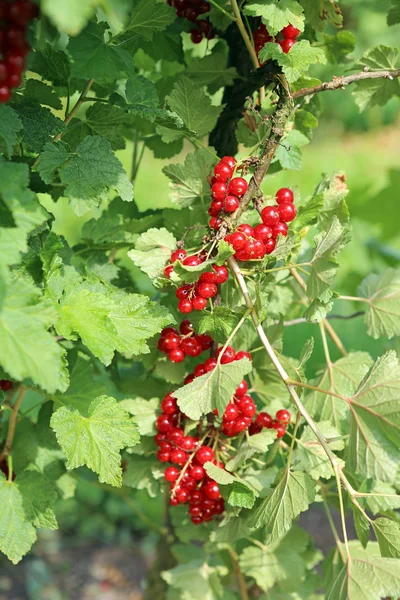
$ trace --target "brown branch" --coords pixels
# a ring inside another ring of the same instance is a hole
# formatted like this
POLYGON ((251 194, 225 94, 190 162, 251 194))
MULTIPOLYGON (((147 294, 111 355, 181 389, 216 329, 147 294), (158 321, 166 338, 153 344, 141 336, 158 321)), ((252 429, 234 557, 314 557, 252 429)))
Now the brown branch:
POLYGON ((7 455, 11 452, 16 429, 16 424, 17 420, 18 412, 22 403, 26 390, 25 386, 21 386, 18 393, 17 398, 13 406, 9 421, 8 431, 6 441, 4 445, 3 449, 0 455, 0 464, 7 455))
POLYGON ((348 85, 355 82, 374 79, 392 79, 400 77, 400 69, 395 70, 377 71, 371 71, 365 70, 363 72, 347 76, 342 76, 334 77, 331 81, 322 83, 318 85, 308 88, 304 88, 292 93, 291 96, 294 99, 320 92, 337 90, 338 89, 343 89, 348 85))
MULTIPOLYGON (((89 79, 86 83, 85 87, 76 103, 73 108, 70 112, 66 117, 64 121, 65 125, 67 126, 75 115, 83 103, 91 87, 94 82, 94 79, 89 79)), ((64 132, 57 134, 54 138, 55 143, 60 140, 64 132)))
POLYGON ((249 597, 245 580, 239 566, 236 554, 231 548, 227 548, 230 555, 233 567, 238 583, 240 594, 241 600, 249 600, 249 597))

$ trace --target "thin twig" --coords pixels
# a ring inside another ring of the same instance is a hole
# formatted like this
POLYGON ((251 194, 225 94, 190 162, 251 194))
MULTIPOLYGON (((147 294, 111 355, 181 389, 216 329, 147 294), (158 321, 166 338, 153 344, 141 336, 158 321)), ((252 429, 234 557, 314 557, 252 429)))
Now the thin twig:
MULTIPOLYGON (((350 320, 364 315, 366 311, 358 311, 349 315, 345 315, 331 314, 324 318, 327 320, 350 320)), ((283 322, 283 326, 291 326, 301 324, 314 324, 318 322, 314 321, 309 321, 303 317, 298 318, 286 321, 283 322)), ((276 323, 280 323, 277 320, 276 323)))
POLYGON ((6 441, 4 445, 3 449, 0 455, 0 464, 7 455, 11 452, 16 429, 16 425, 18 413, 19 410, 26 392, 26 388, 23 386, 21 386, 18 393, 16 400, 12 408, 12 411, 9 420, 8 431, 6 441))
MULTIPOLYGON (((94 82, 94 78, 87 80, 85 87, 76 103, 72 109, 66 117, 64 121, 65 125, 67 126, 76 114, 83 103, 91 87, 94 82)), ((64 132, 61 132, 54 137, 55 142, 59 141, 63 135, 64 132)))
POLYGON ((228 551, 230 555, 233 567, 238 583, 240 594, 241 600, 249 600, 249 597, 245 580, 239 566, 236 553, 228 546, 228 551))
POLYGON ((365 71, 344 77, 344 76, 335 77, 329 82, 324 82, 318 85, 313 86, 309 88, 304 88, 292 93, 292 97, 294 99, 320 92, 337 90, 338 89, 343 89, 348 85, 355 82, 371 79, 387 79, 391 80, 400 76, 400 69, 395 70, 377 71, 365 71))

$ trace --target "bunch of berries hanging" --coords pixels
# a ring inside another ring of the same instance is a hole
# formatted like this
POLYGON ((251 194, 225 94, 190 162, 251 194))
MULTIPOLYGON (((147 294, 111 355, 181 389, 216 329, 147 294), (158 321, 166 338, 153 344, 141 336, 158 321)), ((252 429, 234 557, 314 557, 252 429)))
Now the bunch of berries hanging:
POLYGON ((288 188, 282 188, 277 191, 275 198, 276 200, 276 206, 267 206, 261 210, 261 214, 262 222, 254 227, 248 224, 240 224, 235 231, 227 235, 224 239, 232 245, 235 251, 235 258, 240 261, 247 261, 253 259, 260 259, 269 254, 275 249, 277 241, 279 235, 287 236, 288 230, 288 223, 294 220, 297 212, 294 203, 294 196, 292 191, 288 188))
POLYGON ((177 16, 186 19, 195 26, 190 32, 192 42, 196 44, 200 43, 204 37, 208 40, 215 38, 215 33, 211 24, 207 18, 198 18, 210 12, 210 3, 203 0, 166 0, 167 3, 175 8, 177 16))
POLYGON ((30 50, 30 47, 27 41, 27 29, 29 22, 38 16, 38 6, 29 0, 0 0, 0 103, 5 103, 9 101, 11 97, 12 89, 17 88, 22 84, 22 74, 26 67, 26 57, 30 50))
POLYGON ((214 168, 214 174, 211 183, 211 187, 212 201, 208 213, 211 217, 209 223, 212 229, 217 230, 220 228, 223 214, 228 214, 232 213, 238 209, 240 203, 239 199, 245 194, 248 188, 248 183, 243 177, 233 177, 236 169, 236 161, 234 157, 228 156, 224 156, 214 168))
POLYGON ((273 42, 280 45, 284 53, 288 53, 295 43, 297 38, 301 32, 299 29, 290 24, 283 28, 274 38, 270 35, 265 25, 261 24, 257 30, 253 32, 253 37, 255 48, 257 55, 267 42, 273 42))
POLYGON ((158 349, 167 354, 169 359, 173 362, 182 362, 186 355, 193 357, 197 357, 203 352, 211 348, 213 341, 209 335, 204 334, 198 335, 194 332, 193 327, 189 320, 185 320, 180 323, 179 330, 171 327, 164 328, 161 332, 160 338, 158 344, 158 349))

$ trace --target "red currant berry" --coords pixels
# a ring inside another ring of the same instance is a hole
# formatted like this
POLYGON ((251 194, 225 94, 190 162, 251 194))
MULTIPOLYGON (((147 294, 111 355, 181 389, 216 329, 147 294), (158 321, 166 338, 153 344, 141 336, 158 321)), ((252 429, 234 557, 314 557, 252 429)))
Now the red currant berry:
POLYGON ((228 280, 229 276, 229 272, 226 266, 222 265, 213 265, 212 268, 216 276, 216 283, 220 285, 224 283, 228 280))
POLYGON ((231 180, 229 185, 228 188, 228 192, 234 196, 240 197, 244 195, 247 190, 248 186, 248 184, 246 180, 241 177, 236 177, 231 180))
POLYGON ((179 500, 178 502, 177 498, 173 497, 174 498, 170 498, 169 503, 172 506, 178 506, 179 504, 179 500))
POLYGON ((170 461, 170 453, 168 452, 164 452, 160 450, 157 453, 157 458, 160 462, 165 463, 170 461))
POLYGON ((212 195, 215 200, 223 201, 225 198, 227 190, 225 183, 218 181, 212 185, 211 191, 212 195))
POLYGON ((155 437, 155 441, 158 446, 162 446, 161 445, 165 440, 165 435, 162 433, 157 433, 155 437))
POLYGON ((182 441, 184 437, 184 433, 182 429, 177 427, 172 427, 167 433, 167 439, 171 442, 178 444, 182 441))
POLYGON ((170 395, 172 394, 167 394, 164 398, 161 403, 161 408, 164 414, 169 415, 174 414, 179 411, 177 404, 177 399, 170 395))
POLYGON ((235 356, 235 360, 241 360, 245 358, 251 361, 252 361, 252 356, 249 352, 245 351, 238 351, 235 356))
POLYGON ((260 240, 255 239, 254 244, 254 251, 253 249, 254 258, 262 258, 265 256, 266 252, 265 246, 263 242, 260 240))
POLYGON ((215 296, 218 290, 216 283, 212 283, 203 282, 198 285, 198 294, 202 297, 207 299, 215 296))
POLYGON ((17 49, 25 47, 26 41, 26 32, 24 28, 18 27, 11 27, 6 30, 6 34, 5 36, 7 44, 12 48, 16 48, 17 49))
POLYGON ((190 7, 185 10, 184 17, 189 21, 193 23, 196 21, 198 14, 198 13, 194 8, 190 7))
POLYGON ((185 358, 185 353, 182 349, 178 348, 177 348, 170 350, 168 353, 168 357, 170 361, 174 363, 178 363, 182 362, 185 358))
POLYGON ((246 241, 246 238, 244 234, 239 232, 240 231, 235 231, 237 232, 234 232, 230 235, 229 242, 233 247, 235 251, 242 249, 245 245, 246 241))
POLYGON ((252 423, 248 429, 250 437, 251 436, 260 433, 262 430, 262 426, 261 426, 256 423, 252 423))
POLYGON ((206 446, 202 446, 197 450, 196 455, 196 461, 202 465, 207 462, 212 461, 214 458, 214 450, 210 447, 206 446))
POLYGON ((203 36, 202 32, 196 29, 192 29, 190 32, 191 40, 194 44, 198 44, 202 41, 203 37, 203 36))
POLYGON ((179 443, 179 447, 182 449, 186 451, 190 451, 194 450, 196 446, 196 439, 190 436, 185 436, 179 443))
POLYGON ((189 500, 190 495, 190 491, 184 487, 183 487, 176 490, 176 497, 179 503, 187 503, 189 500))
POLYGON ((276 246, 276 240, 275 238, 271 238, 271 239, 265 241, 264 246, 265 246, 266 254, 271 254, 275 248, 276 246))
POLYGON ((279 42, 278 42, 282 49, 284 53, 288 53, 290 50, 294 45, 296 43, 294 39, 288 38, 286 38, 279 42))
POLYGON ((174 270, 174 269, 173 265, 167 265, 164 269, 164 273, 165 277, 170 278, 172 273, 174 270))
POLYGON ((156 429, 161 433, 165 433, 169 431, 172 427, 173 426, 169 416, 161 414, 157 417, 156 424, 156 429))
POLYGON ((170 350, 174 349, 179 347, 181 340, 180 336, 177 334, 171 334, 173 333, 166 335, 164 338, 164 344, 167 349, 170 350))
POLYGON ((24 54, 20 51, 15 50, 15 51, 7 53, 5 56, 4 61, 6 65, 9 74, 21 74, 25 67, 25 61, 24 54))
POLYGON ((199 281, 199 283, 210 283, 215 284, 216 282, 216 274, 212 271, 208 271, 210 272, 205 272, 201 274, 199 281))
POLYGON ((290 38, 294 39, 298 37, 300 35, 301 31, 297 28, 290 24, 288 25, 282 29, 281 33, 283 34, 284 38, 290 38))
POLYGON ((264 242, 269 239, 272 238, 273 234, 272 228, 262 223, 254 227, 254 237, 258 240, 264 242))
POLYGON ((228 195, 225 199, 224 204, 224 208, 225 212, 234 212, 239 206, 239 201, 237 197, 232 195, 228 195))
POLYGON ((297 212, 295 205, 292 203, 287 202, 285 203, 281 203, 278 207, 279 212, 281 220, 285 222, 286 223, 293 221, 296 216, 297 212))
POLYGON ((270 36, 269 36, 267 32, 262 30, 257 30, 253 33, 253 37, 254 43, 257 46, 263 47, 266 42, 269 41, 270 36))
POLYGON ((206 372, 203 364, 199 364, 194 367, 194 374, 198 377, 202 375, 206 372))
POLYGON ((239 411, 237 407, 233 404, 228 404, 223 415, 223 420, 227 422, 231 422, 236 420, 239 416, 239 411))
POLYGON ((194 381, 194 380, 196 377, 194 373, 186 376, 184 380, 184 385, 187 385, 194 381))
POLYGON ((213 229, 217 230, 221 227, 221 223, 222 223, 221 219, 217 217, 212 217, 209 222, 210 227, 213 229))
POLYGON ((192 305, 194 310, 203 310, 206 308, 207 304, 207 299, 201 296, 195 296, 192 301, 192 305))
POLYGON ((227 364, 235 360, 236 353, 234 349, 230 346, 227 346, 223 353, 222 354, 223 348, 223 347, 219 348, 217 353, 217 357, 219 357, 222 353, 221 359, 221 363, 223 364, 227 364))
POLYGON ((294 195, 292 191, 288 188, 280 188, 277 192, 275 197, 276 199, 277 204, 280 204, 284 202, 294 202, 294 195))
MULTIPOLYGON (((191 504, 188 511, 192 518, 193 517, 200 517, 200 523, 201 521, 202 510, 200 506, 192 505, 191 504)), ((190 500, 189 501, 190 503, 190 500)))
POLYGON ((272 427, 272 423, 273 421, 271 416, 266 412, 261 412, 257 415, 255 423, 259 425, 264 428, 270 428, 272 427))
POLYGON ((187 252, 183 249, 178 249, 173 252, 172 253, 170 258, 171 262, 174 262, 178 260, 181 261, 187 256, 187 252))
POLYGON ((224 504, 224 500, 221 498, 220 498, 216 500, 215 505, 215 514, 219 515, 223 513, 225 508, 224 504))
POLYGON ((21 25, 25 25, 31 20, 38 16, 38 7, 28 0, 15 0, 9 4, 8 15, 10 19, 15 23, 21 25))
POLYGON ((179 465, 183 465, 187 462, 188 456, 186 452, 180 449, 176 448, 170 453, 170 461, 179 465))
POLYGON ((286 237, 288 232, 288 228, 287 224, 283 222, 279 222, 278 224, 273 227, 273 237, 275 238, 280 234, 286 237))
POLYGON ((205 371, 208 372, 212 371, 217 365, 217 359, 215 358, 209 358, 205 361, 204 365, 205 371))
POLYGON ((271 206, 267 206, 262 210, 261 217, 264 224, 268 226, 272 227, 278 223, 280 219, 280 215, 276 207, 271 206))
POLYGON ((178 310, 182 313, 187 314, 191 312, 192 312, 193 308, 194 308, 192 303, 193 302, 188 299, 183 299, 179 301, 178 306, 178 310))
POLYGON ((210 10, 210 6, 209 2, 205 1, 201 2, 199 5, 198 11, 199 9, 199 14, 205 14, 209 12, 210 10))
POLYGON ((6 392, 13 388, 13 382, 9 380, 0 380, 0 390, 6 392))
POLYGON ((213 500, 219 499, 221 496, 218 484, 217 483, 213 481, 209 481, 204 487, 204 491, 207 497, 213 500))
POLYGON ((204 499, 204 495, 202 491, 200 490, 193 490, 190 496, 190 504, 193 505, 199 505, 202 503, 204 499))
POLYGON ((276 419, 281 423, 286 424, 290 422, 291 418, 290 412, 289 411, 285 409, 280 409, 282 410, 278 410, 276 414, 276 419))
POLYGON ((191 286, 185 284, 177 289, 175 293, 176 297, 180 300, 188 298, 192 289, 191 286))
POLYGON ((183 265, 188 266, 199 266, 202 262, 201 258, 197 255, 186 256, 185 258, 182 262, 183 265))
POLYGON ((199 356, 202 351, 202 348, 198 341, 194 338, 193 337, 182 340, 181 346, 181 350, 186 354, 193 357, 199 356))
POLYGON ((239 261, 243 261, 244 262, 250 260, 250 258, 251 258, 246 249, 247 248, 243 248, 243 249, 238 250, 235 255, 235 256, 239 261))
POLYGON ((203 522, 203 518, 200 516, 191 516, 191 521, 194 525, 198 526, 199 525, 203 522))
POLYGON ((238 226, 237 231, 244 234, 245 236, 249 237, 253 237, 254 235, 254 231, 252 227, 248 224, 242 224, 238 226))
POLYGON ((277 433, 277 437, 278 439, 283 437, 284 436, 286 432, 286 428, 285 425, 279 423, 275 423, 275 421, 272 426, 276 431, 277 433))
POLYGON ((193 465, 190 470, 190 476, 196 481, 201 481, 206 476, 206 472, 204 468, 200 465, 193 465))
MULTIPOLYGON (((8 76, 8 73, 6 65, 2 62, 0 62, 0 83, 5 82, 8 76)), ((1 47, 0 50, 1 52, 1 47)))
POLYGON ((213 342, 212 337, 206 334, 202 334, 196 338, 198 342, 199 342, 201 346, 203 351, 208 350, 212 345, 213 342))
POLYGON ((235 166, 237 162, 235 158, 231 156, 224 156, 221 160, 220 162, 222 162, 226 163, 233 169, 235 166))
POLYGON ((193 326, 190 322, 190 321, 186 319, 182 321, 179 327, 179 330, 182 335, 186 335, 190 334, 193 330, 193 326))
POLYGON ((223 201, 217 200, 219 201, 216 200, 212 201, 209 209, 208 210, 208 214, 213 217, 217 217, 221 211, 223 207, 223 201))
POLYGON ((199 30, 200 31, 204 34, 206 34, 209 32, 210 28, 210 23, 205 19, 201 19, 196 22, 196 24, 199 30))
POLYGON ((239 396, 240 397, 246 394, 246 393, 248 389, 248 385, 246 381, 244 380, 242 380, 235 392, 235 396, 239 396))
POLYGON ((171 483, 176 481, 178 479, 179 475, 180 472, 178 468, 174 466, 171 466, 166 468, 164 472, 164 476, 167 481, 171 483))
POLYGON ((219 162, 214 169, 214 175, 216 179, 224 183, 232 176, 233 169, 225 162, 219 162))

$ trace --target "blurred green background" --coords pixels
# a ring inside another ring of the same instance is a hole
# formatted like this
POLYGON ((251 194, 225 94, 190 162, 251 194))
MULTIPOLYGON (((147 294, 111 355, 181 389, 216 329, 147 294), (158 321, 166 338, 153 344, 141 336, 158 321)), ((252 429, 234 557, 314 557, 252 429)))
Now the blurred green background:
MULTIPOLYGON (((308 195, 319 182, 323 173, 346 172, 349 191, 348 202, 353 222, 353 239, 340 258, 341 267, 336 282, 336 288, 341 294, 354 295, 361 280, 371 272, 397 265, 400 257, 399 201, 400 179, 400 117, 399 113, 400 99, 394 99, 386 105, 360 113, 353 99, 351 86, 346 90, 321 94, 323 108, 319 126, 310 144, 303 148, 303 162, 301 170, 288 172, 267 178, 264 185, 265 192, 273 194, 281 186, 296 186, 303 197, 308 195)), ((128 501, 118 494, 107 492, 93 482, 80 482, 77 497, 61 505, 58 515, 60 530, 74 538, 74 544, 85 543, 92 541, 128 548, 147 530, 150 521, 156 528, 161 524, 162 508, 159 499, 149 499, 145 491, 130 494, 128 501)), ((345 0, 340 3, 344 14, 344 27, 356 34, 357 46, 354 54, 355 60, 369 47, 379 44, 395 46, 400 38, 400 26, 388 28, 385 21, 390 0, 345 0)), ((52 566, 49 556, 69 549, 68 537, 61 540, 59 532, 41 537, 30 558, 26 559, 28 591, 20 597, 47 599, 78 597, 60 591, 56 580, 64 567, 67 573, 75 558, 64 553, 64 561, 52 566)), ((162 167, 171 161, 155 160, 150 150, 146 149, 135 185, 136 202, 140 210, 174 207, 169 198, 168 178, 162 174, 162 167)), ((388 347, 398 347, 398 341, 373 340, 367 336, 362 318, 349 321, 335 321, 334 326, 348 350, 363 349, 376 356, 388 347)), ((72 211, 64 198, 55 203, 43 195, 42 202, 55 216, 54 229, 65 236, 70 244, 78 243, 83 223, 101 212, 93 210, 80 219, 72 211)), ((313 334, 316 339, 316 346, 308 368, 313 372, 323 364, 323 355, 319 337, 313 325, 302 325, 285 329, 285 354, 298 357, 303 343, 313 334)), ((345 68, 320 67, 311 74, 325 80, 345 72, 345 68)), ((350 314, 361 307, 337 301, 333 313, 350 314)), ((133 145, 128 144, 126 150, 117 153, 129 173, 133 145)), ((174 158, 173 162, 183 162, 185 153, 193 150, 189 142, 180 156, 174 158)), ((0 599, 4 591, 4 571, 0 578, 0 599)), ((100 583, 94 597, 103 597, 100 583)), ((332 358, 339 358, 336 349, 332 346, 332 358)), ((150 547, 156 537, 150 535, 150 547)))

